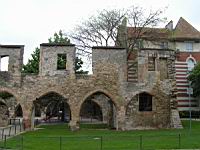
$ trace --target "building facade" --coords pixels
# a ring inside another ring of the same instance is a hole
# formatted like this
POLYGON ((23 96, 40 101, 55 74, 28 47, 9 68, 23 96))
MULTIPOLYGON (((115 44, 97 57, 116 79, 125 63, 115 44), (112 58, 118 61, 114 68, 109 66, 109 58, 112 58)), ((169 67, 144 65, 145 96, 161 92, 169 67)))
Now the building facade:
MULTIPOLYGON (((193 111, 200 111, 199 104, 199 100, 194 98, 192 94, 190 96, 188 93, 189 83, 187 79, 188 74, 192 70, 196 63, 200 61, 200 32, 196 29, 183 18, 181 17, 175 27, 173 25, 173 21, 171 21, 163 28, 144 28, 139 36, 138 40, 137 38, 138 43, 136 43, 135 47, 141 50, 147 49, 152 50, 156 49, 161 51, 172 50, 175 52, 176 57, 175 66, 176 76, 176 80, 177 94, 176 92, 177 100, 177 107, 179 111, 189 111, 190 109, 193 111)), ((122 25, 121 33, 119 35, 119 39, 122 41, 127 41, 127 39, 134 39, 137 32, 134 27, 126 27, 126 25, 122 25)), ((162 70, 167 70, 163 65, 164 60, 159 62, 158 66, 155 65, 156 59, 152 58, 149 62, 151 70, 155 70, 156 68, 162 70)), ((128 74, 130 81, 134 80, 132 76, 128 74)), ((165 72, 161 77, 168 76, 165 72)), ((124 44, 119 44, 122 45, 124 44)))

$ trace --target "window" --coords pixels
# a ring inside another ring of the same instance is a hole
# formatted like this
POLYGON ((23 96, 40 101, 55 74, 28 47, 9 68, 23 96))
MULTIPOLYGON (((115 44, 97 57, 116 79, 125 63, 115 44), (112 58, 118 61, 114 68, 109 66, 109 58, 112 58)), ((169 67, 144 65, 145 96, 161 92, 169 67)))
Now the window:
POLYGON ((9 60, 9 56, 0 56, 0 71, 8 71, 9 60))
POLYGON ((189 58, 187 62, 188 70, 188 71, 192 71, 193 67, 194 69, 195 64, 194 60, 190 58, 190 60, 189 58))
POLYGON ((168 42, 161 42, 161 49, 168 49, 168 42))
POLYGON ((193 43, 191 42, 186 42, 186 51, 193 51, 193 43))
POLYGON ((139 111, 152 111, 152 96, 146 93, 140 93, 139 96, 139 111))
POLYGON ((66 68, 67 58, 66 54, 58 54, 57 57, 57 70, 65 70, 66 68))

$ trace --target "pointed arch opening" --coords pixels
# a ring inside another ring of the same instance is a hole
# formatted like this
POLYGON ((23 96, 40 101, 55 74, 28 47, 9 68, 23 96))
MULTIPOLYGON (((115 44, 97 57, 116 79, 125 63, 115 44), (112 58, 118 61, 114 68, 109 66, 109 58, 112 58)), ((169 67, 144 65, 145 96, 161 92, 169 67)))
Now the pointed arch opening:
POLYGON ((101 122, 103 121, 102 110, 102 109, 99 104, 92 100, 93 99, 89 99, 85 101, 82 105, 81 109, 80 118, 81 122, 87 122, 85 123, 89 122, 91 123, 94 122, 101 122))
POLYGON ((17 101, 14 95, 9 92, 5 91, 0 91, 0 108, 1 106, 0 111, 0 126, 4 126, 8 125, 9 121, 11 118, 14 119, 16 118, 15 113, 15 108, 17 105, 17 101))
POLYGON ((15 118, 15 108, 17 105, 17 100, 15 96, 11 93, 6 91, 0 91, 0 100, 4 102, 8 109, 9 113, 9 115, 8 113, 9 118, 15 118))
POLYGON ((40 121, 41 123, 45 122, 43 123, 63 122, 69 122, 71 119, 71 112, 70 107, 68 103, 68 99, 61 95, 55 92, 52 92, 52 91, 45 94, 38 98, 34 101, 34 109, 35 117, 36 121, 40 121))
POLYGON ((91 124, 99 123, 104 124, 108 127, 113 129, 116 128, 116 107, 114 103, 110 97, 106 94, 104 92, 100 92, 99 91, 95 92, 86 97, 81 106, 80 113, 80 122, 83 123, 93 123, 91 124))
POLYGON ((8 125, 8 119, 9 115, 8 108, 4 101, 0 100, 0 127, 4 127, 8 125))

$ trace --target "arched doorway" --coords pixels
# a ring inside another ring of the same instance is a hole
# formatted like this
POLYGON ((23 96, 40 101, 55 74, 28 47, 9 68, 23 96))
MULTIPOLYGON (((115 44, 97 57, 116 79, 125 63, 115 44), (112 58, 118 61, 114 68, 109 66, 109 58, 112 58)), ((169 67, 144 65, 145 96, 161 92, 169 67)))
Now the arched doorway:
POLYGON ((0 100, 4 102, 8 109, 9 114, 8 112, 9 119, 10 118, 15 118, 15 108, 17 105, 17 101, 14 95, 8 92, 4 91, 0 92, 0 100))
POLYGON ((67 102, 67 99, 61 95, 55 92, 49 92, 38 98, 34 101, 34 106, 35 116, 38 116, 41 122, 49 123, 52 122, 69 122, 71 119, 71 113, 69 105, 67 102))
POLYGON ((3 100, 0 100, 0 127, 3 127, 8 125, 8 115, 9 115, 8 111, 8 107, 7 106, 3 100))
POLYGON ((86 123, 90 122, 90 123, 94 122, 98 123, 96 122, 99 122, 103 121, 102 110, 101 108, 97 103, 90 99, 87 100, 82 104, 80 117, 80 121, 82 122, 86 122, 86 123))
POLYGON ((0 115, 1 115, 0 119, 0 123, 2 120, 2 122, 6 122, 7 126, 9 122, 11 125, 11 120, 14 120, 14 123, 16 118, 15 113, 15 109, 17 105, 17 101, 14 95, 6 91, 1 91, 0 94, 1 110, 0 115))
POLYGON ((109 96, 102 92, 96 92, 92 94, 85 99, 81 106, 80 113, 80 122, 83 123, 99 123, 108 124, 106 125, 110 128, 116 128, 116 109, 115 105, 109 96))

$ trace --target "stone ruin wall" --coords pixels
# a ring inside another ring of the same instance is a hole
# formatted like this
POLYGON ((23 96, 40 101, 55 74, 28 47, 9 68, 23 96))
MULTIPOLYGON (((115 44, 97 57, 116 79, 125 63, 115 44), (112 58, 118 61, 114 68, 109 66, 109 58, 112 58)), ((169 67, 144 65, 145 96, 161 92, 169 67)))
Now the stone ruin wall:
MULTIPOLYGON (((126 90, 124 97, 126 97, 127 101, 126 118, 125 125, 127 129, 155 128, 167 128, 174 127, 174 123, 171 123, 171 118, 173 118, 171 111, 172 109, 176 110, 176 106, 174 107, 172 102, 177 101, 174 98, 175 95, 173 90, 174 86, 175 76, 174 63, 175 59, 173 51, 166 51, 147 49, 137 51, 138 58, 133 55, 129 57, 132 61, 136 61, 138 64, 138 69, 137 73, 138 77, 138 81, 136 82, 128 83, 128 86, 123 90, 126 90), (144 92, 149 93, 153 97, 152 103, 153 103, 152 107, 152 111, 143 112, 139 111, 139 103, 138 94, 144 92), (154 56, 154 71, 149 71, 150 67, 151 67, 149 61, 154 56), (164 65, 166 69, 160 67, 162 59, 166 60, 164 65), (164 79, 163 74, 168 74, 164 79)), ((175 122, 182 127, 180 122, 175 122)))
MULTIPOLYGON (((21 76, 21 72, 15 70, 15 81, 11 80, 4 82, 7 84, 0 84, 0 92, 5 91, 14 95, 17 101, 22 106, 24 123, 26 128, 30 128, 33 121, 31 117, 33 112, 33 101, 45 94, 54 91, 66 98, 71 110, 71 117, 70 125, 72 130, 75 130, 79 128, 79 119, 81 104, 92 94, 96 92, 102 92, 108 96, 114 102, 116 109, 116 129, 121 130, 129 130, 139 128, 166 128, 173 127, 171 119, 171 110, 176 107, 172 106, 173 96, 172 86, 174 74, 172 64, 174 60, 170 60, 172 55, 174 55, 172 51, 168 52, 146 51, 146 50, 138 52, 137 62, 138 64, 137 71, 138 81, 134 83, 130 82, 127 82, 127 55, 125 49, 113 47, 94 47, 92 56, 93 64, 93 74, 91 75, 76 76, 74 72, 75 47, 72 45, 55 45, 41 44, 41 50, 40 71, 39 75, 29 75, 21 76), (158 54, 158 58, 162 56, 166 58, 167 62, 168 76, 166 80, 160 80, 160 75, 163 70, 148 71, 148 55, 153 52, 158 54), (153 112, 138 112, 138 103, 137 94, 142 92, 147 92, 153 96, 153 112), (58 53, 63 53, 67 53, 68 62, 67 63, 67 69, 64 71, 56 71, 56 57, 58 53), (170 72, 170 67, 172 68, 170 72)), ((18 47, 17 51, 22 51, 14 58, 17 58, 17 65, 22 59, 23 48, 18 47)), ((15 52, 12 47, 5 47, 9 49, 11 54, 15 52)), ((6 49, 1 47, 0 46, 0 56, 2 49, 6 49)), ((17 70, 22 68, 20 63, 17 70)), ((13 73, 10 70, 8 73, 13 73)))
POLYGON ((6 105, 2 102, 0 102, 0 127, 4 127, 8 125, 8 114, 7 113, 8 109, 6 105))

